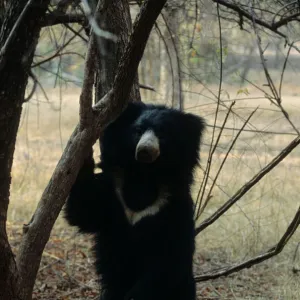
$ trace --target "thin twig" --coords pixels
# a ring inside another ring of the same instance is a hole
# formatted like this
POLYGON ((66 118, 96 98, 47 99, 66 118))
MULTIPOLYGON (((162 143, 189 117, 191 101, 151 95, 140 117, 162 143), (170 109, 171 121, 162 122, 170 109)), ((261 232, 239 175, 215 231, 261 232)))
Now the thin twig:
POLYGON ((38 81, 34 73, 30 70, 29 73, 29 78, 30 76, 33 81, 33 86, 28 96, 24 99, 24 103, 30 101, 30 100, 36 91, 37 86, 38 82, 38 81))
POLYGON ((93 117, 92 113, 93 93, 92 94, 94 82, 95 67, 95 63, 94 59, 96 55, 96 37, 92 33, 89 43, 86 58, 83 85, 80 97, 80 109, 79 113, 80 119, 80 125, 81 129, 89 126, 92 121, 92 117, 93 117))
POLYGON ((194 39, 195 35, 196 27, 198 20, 198 1, 195 1, 195 21, 192 34, 191 40, 189 44, 190 44, 189 46, 192 50, 193 48, 194 39))
MULTIPOLYGON (((214 145, 215 132, 216 128, 214 127, 213 126, 213 129, 210 148, 209 151, 209 155, 204 174, 204 178, 202 182, 201 183, 198 193, 196 203, 198 203, 199 201, 197 215, 198 216, 203 199, 209 176, 212 162, 212 158, 214 154, 218 141, 216 141, 215 146, 214 148, 213 143, 214 145)), ((219 5, 217 2, 217 12, 218 18, 219 32, 219 36, 220 58, 220 73, 219 84, 217 100, 217 104, 214 121, 214 125, 215 126, 217 122, 218 115, 221 99, 220 100, 222 87, 223 77, 223 53, 222 34, 222 30, 220 17, 219 10, 219 5)))
POLYGON ((72 23, 84 24, 87 22, 86 17, 85 15, 81 14, 72 14, 58 13, 57 11, 53 11, 53 12, 46 14, 46 15, 42 23, 42 27, 58 25, 58 24, 62 24, 64 25, 72 23))
POLYGON ((282 92, 282 85, 285 72, 286 67, 290 53, 290 52, 292 48, 294 43, 292 43, 289 47, 283 66, 281 74, 279 88, 279 96, 281 100, 282 92))
POLYGON ((232 150, 241 133, 245 131, 244 130, 245 127, 248 123, 257 110, 257 107, 249 116, 242 126, 232 142, 216 174, 214 177, 213 182, 207 195, 207 198, 201 210, 199 216, 203 212, 208 202, 211 197, 211 193, 218 178, 221 171, 222 170, 225 163, 229 154, 232 150))
POLYGON ((285 233, 277 244, 262 254, 241 263, 236 264, 232 266, 226 267, 206 274, 200 275, 195 277, 195 281, 198 282, 205 281, 223 276, 227 276, 228 275, 246 268, 249 268, 266 260, 280 253, 284 248, 287 243, 293 235, 297 229, 300 223, 300 207, 299 207, 292 221, 288 227, 285 233))
POLYGON ((289 6, 292 5, 296 4, 298 1, 298 0, 291 2, 284 5, 280 7, 280 8, 274 15, 272 20, 272 24, 276 23, 275 22, 276 17, 278 16, 280 12, 289 6))
MULTIPOLYGON (((285 39, 287 45, 291 45, 291 43, 287 35, 277 30, 281 27, 286 25, 290 22, 295 20, 297 20, 292 18, 288 17, 272 24, 270 24, 256 17, 254 17, 254 21, 259 25, 275 33, 285 39)), ((231 10, 237 12, 240 18, 240 19, 244 17, 252 22, 253 19, 251 14, 241 8, 240 5, 232 3, 222 0, 212 0, 213 2, 218 3, 223 6, 231 10)), ((294 45, 293 44, 293 48, 300 53, 300 49, 294 45)))
MULTIPOLYGON (((72 32, 79 37, 86 43, 88 43, 88 39, 84 37, 84 36, 80 34, 80 31, 76 31, 76 30, 72 28, 73 27, 68 24, 63 24, 63 26, 70 30, 72 32)), ((81 28, 84 29, 84 26, 81 28)))
MULTIPOLYGON (((273 131, 257 130, 245 129, 242 131, 247 132, 255 133, 266 134, 279 135, 283 135, 298 136, 298 134, 293 132, 277 132, 273 131)), ((206 124, 206 127, 210 127, 212 128, 214 127, 219 129, 224 128, 222 129, 238 131, 240 130, 240 128, 226 127, 227 126, 223 127, 217 125, 215 126, 211 124, 206 124)))
MULTIPOLYGON (((282 100, 280 96, 280 93, 278 92, 270 74, 267 67, 264 56, 264 53, 261 46, 261 39, 258 33, 256 26, 254 15, 254 12, 253 15, 253 26, 257 39, 257 43, 261 60, 265 75, 266 79, 267 79, 268 85, 274 98, 276 102, 276 104, 280 109, 288 122, 299 136, 300 132, 295 125, 291 120, 288 113, 282 105, 282 100)), ((292 43, 291 48, 293 45, 292 43)))
POLYGON ((139 88, 140 88, 148 90, 155 92, 156 92, 155 88, 151 86, 143 84, 139 84, 139 88))
MULTIPOLYGON (((214 153, 216 149, 218 145, 218 144, 223 132, 223 130, 227 122, 229 116, 232 110, 232 107, 236 104, 233 101, 229 108, 224 119, 222 126, 220 126, 220 130, 215 144, 213 150, 214 153)), ((196 207, 197 207, 196 219, 198 219, 199 218, 202 204, 202 200, 203 198, 200 199, 200 203, 198 200, 199 198, 197 195, 197 200, 195 206, 196 207)), ((216 125, 214 125, 210 126, 214 129, 216 128, 216 125)), ((199 190, 198 194, 199 196, 200 188, 199 190)), ((210 177, 209 175, 208 173, 208 177, 210 177)), ((210 145, 211 147, 211 144, 210 145)))
POLYGON ((262 169, 249 181, 240 188, 231 198, 214 213, 196 228, 196 236, 207 227, 213 223, 228 210, 239 200, 255 185, 267 174, 275 167, 286 157, 300 144, 300 134, 286 147, 268 164, 262 169))
MULTIPOLYGON (((49 57, 39 62, 33 64, 32 67, 33 68, 34 68, 43 64, 49 61, 58 56, 62 55, 64 55, 59 53, 66 48, 77 36, 75 33, 69 40, 64 42, 61 46, 60 45, 54 54, 53 54, 49 57)), ((82 28, 77 32, 80 32, 84 29, 82 28)))
POLYGON ((267 79, 268 85, 274 98, 275 98, 277 102, 281 102, 281 100, 278 93, 274 83, 273 82, 272 77, 270 76, 264 55, 264 52, 261 46, 261 39, 259 35, 257 30, 256 25, 254 18, 254 12, 252 12, 253 16, 253 26, 255 34, 256 34, 257 44, 259 51, 261 61, 264 71, 266 79, 267 79))

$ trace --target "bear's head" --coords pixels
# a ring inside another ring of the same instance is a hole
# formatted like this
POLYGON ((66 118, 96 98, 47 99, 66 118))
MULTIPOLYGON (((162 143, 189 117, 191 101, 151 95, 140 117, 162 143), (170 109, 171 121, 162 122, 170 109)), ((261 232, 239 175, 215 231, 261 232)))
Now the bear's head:
POLYGON ((184 113, 161 105, 149 105, 139 102, 129 103, 125 110, 118 119, 108 126, 101 139, 101 158, 103 165, 112 166, 142 165, 146 167, 151 164, 169 168, 176 166, 191 169, 197 164, 199 157, 200 140, 204 129, 204 120, 200 117, 188 113, 184 113))
POLYGON ((126 195, 126 189, 130 190, 129 194, 136 193, 142 194, 145 202, 142 206, 150 203, 157 196, 161 185, 178 185, 191 184, 193 176, 193 170, 199 160, 199 150, 201 137, 204 129, 204 122, 202 118, 191 114, 181 112, 177 110, 158 105, 149 105, 139 102, 130 103, 121 116, 107 127, 101 138, 101 165, 103 171, 114 172, 118 170, 122 173, 124 192, 126 195))

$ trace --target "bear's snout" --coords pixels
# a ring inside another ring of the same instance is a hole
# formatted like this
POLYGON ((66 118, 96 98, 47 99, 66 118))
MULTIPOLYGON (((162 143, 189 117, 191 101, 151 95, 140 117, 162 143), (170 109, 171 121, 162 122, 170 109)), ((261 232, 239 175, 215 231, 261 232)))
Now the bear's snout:
POLYGON ((160 154, 160 149, 159 140, 158 138, 152 130, 147 130, 141 137, 137 145, 135 155, 135 159, 140 162, 145 163, 151 163, 155 161, 158 157, 160 154))

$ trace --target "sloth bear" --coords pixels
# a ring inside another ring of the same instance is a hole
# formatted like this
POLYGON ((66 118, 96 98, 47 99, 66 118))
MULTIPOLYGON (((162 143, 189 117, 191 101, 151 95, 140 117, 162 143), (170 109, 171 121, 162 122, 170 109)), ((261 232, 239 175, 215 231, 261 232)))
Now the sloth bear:
POLYGON ((95 266, 100 278, 102 289, 100 300, 192 300, 196 298, 192 267, 194 248, 194 234, 193 203, 190 193, 190 187, 193 181, 193 170, 198 162, 201 135, 204 129, 204 121, 199 117, 162 106, 139 103, 130 103, 121 116, 107 127, 100 139, 102 173, 94 174, 94 163, 92 151, 85 161, 72 188, 65 207, 66 218, 70 225, 79 227, 81 232, 94 234, 95 238, 94 250, 96 258, 95 266))

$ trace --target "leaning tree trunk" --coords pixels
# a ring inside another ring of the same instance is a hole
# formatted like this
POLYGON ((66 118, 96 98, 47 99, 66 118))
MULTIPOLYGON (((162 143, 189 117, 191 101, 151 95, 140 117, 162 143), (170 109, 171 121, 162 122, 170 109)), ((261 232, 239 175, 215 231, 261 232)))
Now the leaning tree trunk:
POLYGON ((28 2, 23 0, 15 1, 11 0, 8 4, 8 8, 3 19, 0 35, 0 142, 0 254, 0 300, 13 299, 25 299, 21 297, 22 289, 20 284, 22 280, 19 276, 17 266, 8 239, 6 229, 7 212, 9 201, 11 178, 11 171, 16 139, 28 77, 28 73, 30 68, 40 32, 40 22, 50 1, 33 1, 31 8, 30 5, 21 18, 21 13, 28 2), (20 25, 13 30, 16 21, 20 25))
MULTIPOLYGON (((127 0, 99 0, 98 6, 96 9, 97 20, 102 30, 108 31, 110 33, 115 35, 116 40, 108 39, 97 36, 97 45, 98 55, 96 55, 97 60, 97 64, 95 84, 95 104, 108 93, 112 87, 118 65, 126 47, 130 35, 132 31, 132 22, 130 12, 129 4, 127 0)), ((130 97, 132 101, 141 101, 138 82, 138 72, 131 90, 130 97)))

